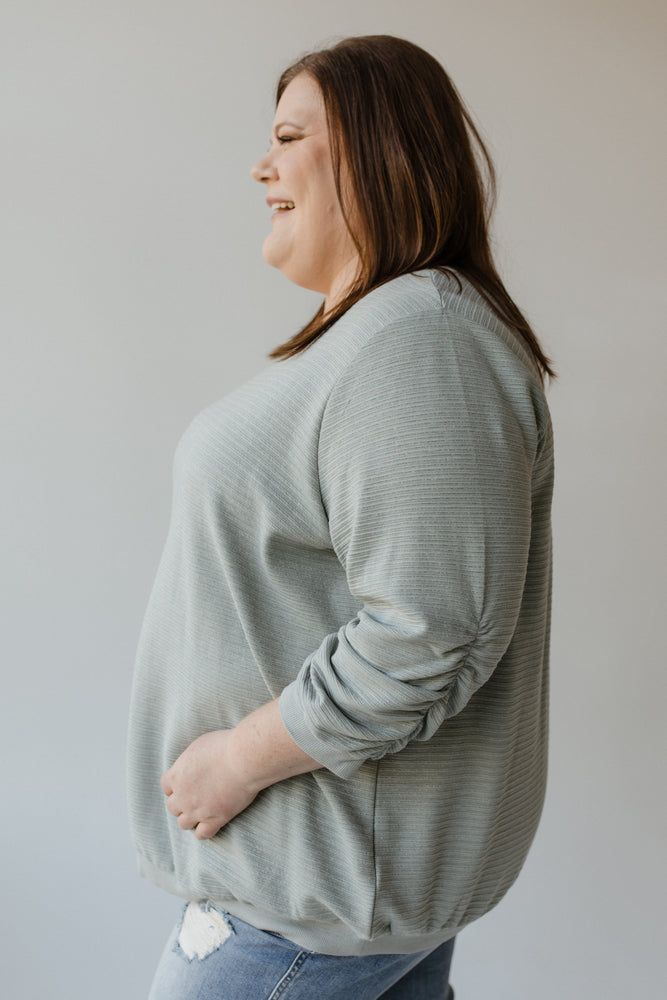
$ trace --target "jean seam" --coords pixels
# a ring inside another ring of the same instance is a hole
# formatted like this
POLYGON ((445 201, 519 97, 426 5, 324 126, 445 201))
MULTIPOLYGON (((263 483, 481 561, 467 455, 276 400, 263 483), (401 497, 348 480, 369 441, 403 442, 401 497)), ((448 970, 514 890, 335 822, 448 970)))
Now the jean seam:
POLYGON ((311 953, 307 951, 300 951, 297 955, 289 969, 277 984, 268 998, 268 1000, 276 1000, 283 995, 289 986, 294 980, 300 970, 311 953))

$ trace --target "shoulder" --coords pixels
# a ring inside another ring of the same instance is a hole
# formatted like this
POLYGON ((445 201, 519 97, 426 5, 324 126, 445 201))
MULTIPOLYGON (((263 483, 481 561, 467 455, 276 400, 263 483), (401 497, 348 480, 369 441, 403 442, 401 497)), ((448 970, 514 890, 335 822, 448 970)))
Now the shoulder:
POLYGON ((540 376, 529 352, 515 332, 506 326, 465 278, 429 270, 395 279, 369 293, 323 336, 321 346, 330 361, 330 381, 322 430, 335 429, 340 421, 381 420, 394 425, 401 416, 413 424, 439 413, 438 419, 449 421, 465 418, 469 425, 482 422, 490 434, 495 423, 519 422, 530 436, 542 437, 550 419, 540 376))
POLYGON ((415 325, 438 324, 442 310, 442 301, 429 270, 392 279, 369 292, 346 313, 314 346, 323 351, 331 351, 342 361, 350 361, 371 342, 380 341, 385 331, 397 329, 411 329, 415 325))
POLYGON ((461 359, 467 357, 470 362, 513 370, 539 382, 539 374, 530 353, 516 333, 504 324, 476 289, 462 276, 454 272, 442 273, 432 268, 394 278, 374 289, 356 304, 309 350, 329 356, 334 368, 341 374, 350 366, 355 367, 366 357, 379 358, 385 353, 391 355, 397 364, 435 353, 439 356, 454 350, 461 359))
POLYGON ((434 364, 442 378, 458 369, 476 371, 478 379, 489 378, 522 382, 535 388, 541 386, 539 373, 530 352, 518 335, 502 321, 478 291, 461 275, 428 269, 394 279, 373 290, 347 312, 310 350, 328 356, 332 371, 344 379, 363 369, 373 370, 379 365, 385 373, 394 369, 405 377, 425 364, 434 364))

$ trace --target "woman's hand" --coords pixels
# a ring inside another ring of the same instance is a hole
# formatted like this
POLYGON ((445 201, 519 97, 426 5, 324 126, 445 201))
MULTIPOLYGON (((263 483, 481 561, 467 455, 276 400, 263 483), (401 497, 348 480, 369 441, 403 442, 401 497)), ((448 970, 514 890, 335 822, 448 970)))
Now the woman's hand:
POLYGON ((161 778, 161 787, 167 798, 167 808, 178 820, 180 827, 185 830, 192 829, 200 840, 209 838, 250 805, 261 790, 279 781, 318 769, 322 766, 307 754, 293 741, 281 720, 278 698, 245 717, 234 729, 209 732, 195 739, 161 778))
POLYGON ((247 808, 255 798, 262 786, 251 782, 249 776, 239 773, 238 763, 235 759, 233 730, 220 730, 207 733, 199 737, 185 750, 161 779, 161 787, 167 798, 167 808, 178 820, 179 826, 185 830, 193 830, 199 840, 212 837, 235 816, 247 808))

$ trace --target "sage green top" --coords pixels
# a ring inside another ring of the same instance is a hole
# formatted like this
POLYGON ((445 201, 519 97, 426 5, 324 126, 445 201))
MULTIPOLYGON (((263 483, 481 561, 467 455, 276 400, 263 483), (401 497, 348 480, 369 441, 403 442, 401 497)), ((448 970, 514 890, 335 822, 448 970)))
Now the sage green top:
POLYGON ((210 898, 241 919, 290 938, 302 947, 332 954, 416 952, 445 940, 498 902, 517 876, 536 830, 543 800, 546 765, 553 452, 549 414, 534 362, 517 335, 504 326, 470 284, 432 270, 395 279, 367 295, 304 353, 272 366, 194 419, 176 451, 172 519, 139 644, 129 732, 129 798, 132 828, 144 876, 188 900, 210 898), (210 840, 200 841, 168 815, 158 779, 196 736, 233 726, 252 710, 279 696, 282 719, 295 741, 325 768, 274 784, 210 840))

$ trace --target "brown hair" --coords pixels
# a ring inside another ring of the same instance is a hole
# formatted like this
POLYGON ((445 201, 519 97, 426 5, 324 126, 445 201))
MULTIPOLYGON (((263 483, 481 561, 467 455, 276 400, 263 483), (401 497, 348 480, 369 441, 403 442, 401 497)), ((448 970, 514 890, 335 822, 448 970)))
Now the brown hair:
POLYGON ((271 358, 285 358, 304 350, 370 290, 397 276, 426 268, 459 271, 474 285, 498 316, 523 338, 543 375, 555 375, 530 326, 508 293, 494 265, 489 242, 488 225, 495 198, 495 174, 491 158, 463 102, 443 67, 429 53, 409 41, 388 35, 349 37, 330 48, 305 55, 282 73, 277 86, 276 104, 289 84, 299 73, 307 72, 320 86, 327 114, 338 195, 346 222, 361 257, 361 274, 342 301, 325 317, 323 304, 309 323, 287 342, 272 351, 271 358), (349 201, 343 196, 341 178, 344 164, 349 201))

